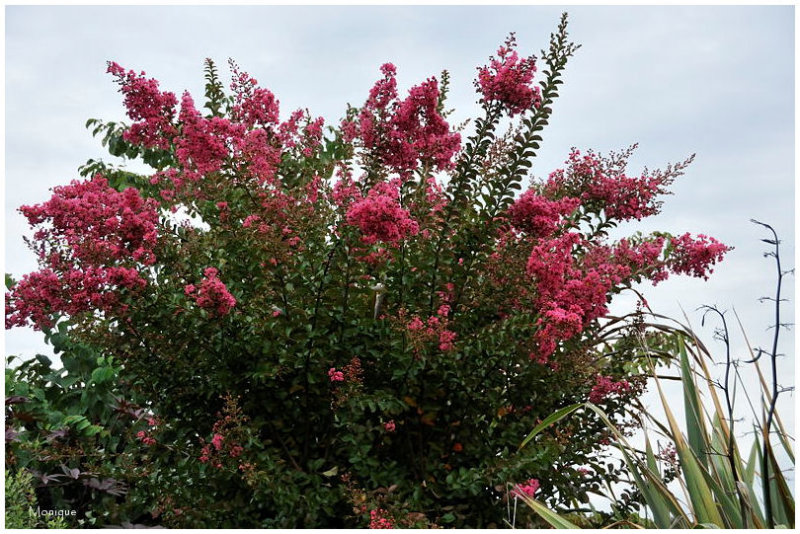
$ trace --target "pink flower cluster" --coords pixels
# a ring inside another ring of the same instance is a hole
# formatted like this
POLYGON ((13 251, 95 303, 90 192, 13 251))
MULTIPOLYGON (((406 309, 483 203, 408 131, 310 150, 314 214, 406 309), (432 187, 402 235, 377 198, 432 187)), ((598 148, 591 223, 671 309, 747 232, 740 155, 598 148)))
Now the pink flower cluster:
POLYGON ((621 265, 626 265, 635 273, 647 274, 653 282, 654 285, 666 279, 668 275, 665 265, 661 257, 665 241, 664 237, 658 236, 649 240, 645 240, 640 243, 636 244, 625 238, 621 239, 615 246, 612 253, 615 261, 621 265))
MULTIPOLYGON (((209 443, 202 439, 203 446, 198 460, 202 463, 208 463, 218 469, 221 469, 227 458, 238 458, 244 453, 244 449, 236 440, 231 431, 234 431, 237 423, 231 415, 227 415, 222 419, 217 420, 213 426, 212 431, 213 435, 209 443)), ((238 465, 239 469, 242 469, 242 465, 251 465, 236 460, 233 465, 238 465)))
POLYGON ((531 86, 536 69, 534 56, 520 59, 515 49, 516 44, 513 32, 507 39, 504 45, 497 50, 498 58, 490 57, 490 64, 479 68, 476 84, 485 102, 498 102, 506 108, 511 116, 521 113, 540 105, 541 101, 540 88, 531 86))
POLYGON ((211 267, 204 269, 204 278, 201 282, 198 288, 192 284, 185 285, 185 294, 190 297, 202 308, 213 311, 218 316, 222 316, 227 315, 236 304, 236 299, 228 290, 224 283, 218 277, 218 269, 211 267))
POLYGON ((512 495, 517 496, 524 496, 532 498, 537 490, 539 489, 540 485, 539 481, 537 479, 531 478, 524 483, 515 485, 512 491, 512 495))
POLYGON ((349 173, 344 173, 340 168, 336 171, 339 179, 334 183, 331 194, 331 198, 334 204, 341 208, 347 209, 354 200, 361 198, 360 190, 358 185, 352 178, 349 173))
POLYGON ((211 181, 200 180, 210 174, 229 171, 235 174, 235 180, 253 179, 261 186, 268 184, 273 185, 285 151, 293 150, 305 157, 311 157, 319 151, 322 143, 323 119, 312 119, 306 111, 298 110, 286 121, 281 123, 279 117, 279 102, 269 90, 257 87, 257 81, 232 63, 233 80, 232 87, 234 93, 231 118, 205 117, 196 109, 194 101, 188 92, 182 95, 180 112, 176 115, 177 101, 173 93, 159 93, 157 82, 125 71, 115 63, 109 63, 109 72, 117 77, 122 87, 129 116, 136 121, 123 135, 129 142, 166 149, 174 146, 179 166, 155 173, 150 183, 162 185, 161 198, 174 209, 179 202, 212 199, 218 192, 211 181))
POLYGON ((135 187, 120 192, 110 187, 104 178, 97 176, 88 181, 74 181, 66 186, 55 187, 51 200, 35 206, 24 206, 19 209, 37 231, 33 234, 42 270, 26 275, 6 296, 6 327, 32 325, 36 328, 52 325, 50 316, 55 313, 74 315, 94 309, 109 311, 119 303, 121 288, 134 291, 146 286, 146 280, 139 275, 140 266, 154 264, 158 235, 156 201, 142 199, 135 187))
POLYGON ((391 433, 395 432, 396 428, 396 424, 395 424, 394 420, 387 421, 389 422, 384 423, 384 428, 386 432, 391 433))
MULTIPOLYGON (((605 169, 615 167, 591 154, 584 156, 573 150, 569 170, 552 173, 541 197, 531 190, 522 195, 509 209, 508 217, 512 225, 535 239, 527 264, 527 272, 536 281, 534 303, 539 316, 537 322, 539 329, 534 337, 539 349, 530 356, 543 364, 557 348, 558 342, 576 336, 593 320, 606 315, 609 297, 614 290, 622 285, 647 278, 656 283, 665 280, 670 272, 706 277, 715 263, 730 249, 712 238, 701 235, 694 239, 688 234, 669 240, 666 259, 663 255, 666 238, 659 236, 632 241, 624 239, 612 246, 605 245, 601 239, 588 238, 566 226, 561 218, 582 207, 586 210, 605 210, 608 215, 624 219, 652 215, 657 209, 656 196, 661 193, 661 186, 669 180, 670 173, 656 173, 656 183, 644 177, 634 181, 646 192, 638 196, 629 194, 634 185, 622 174, 608 174, 605 169), (630 205, 620 199, 638 198, 630 205), (603 195, 594 187, 605 187, 603 195)), ((513 232, 504 239, 520 240, 513 232)), ((617 160, 616 169, 623 168, 617 160)))
POLYGON ((47 249, 57 251, 58 259, 48 255, 47 260, 50 266, 77 263, 95 265, 108 265, 129 258, 149 266, 155 262, 154 250, 158 236, 157 231, 158 215, 156 202, 150 199, 144 200, 136 188, 128 188, 121 192, 110 187, 106 179, 98 175, 87 181, 73 181, 68 185, 54 188, 52 198, 45 203, 33 206, 21 206, 20 211, 33 227, 42 226, 33 236, 36 241, 49 244, 46 248, 39 251, 43 260, 47 249))
POLYGON ((345 379, 343 371, 338 371, 334 366, 328 370, 328 375, 331 382, 343 382, 345 379))
POLYGON ((632 241, 624 239, 612 246, 605 245, 602 238, 587 237, 571 228, 563 219, 578 210, 599 216, 603 211, 608 218, 622 220, 645 217, 657 213, 660 203, 657 198, 674 176, 679 175, 685 163, 672 167, 666 171, 631 179, 624 174, 625 162, 629 152, 607 159, 573 150, 568 161, 568 169, 552 172, 539 195, 533 190, 526 191, 509 209, 507 216, 514 229, 525 233, 523 238, 510 231, 501 241, 507 244, 532 237, 534 241, 527 263, 527 272, 536 282, 533 298, 539 329, 533 337, 538 346, 531 358, 545 364, 558 347, 558 343, 576 336, 592 321, 608 313, 607 304, 612 293, 625 284, 647 278, 656 283, 666 279, 669 272, 690 274, 704 278, 714 263, 721 260, 728 247, 704 235, 694 240, 688 234, 671 240, 664 258, 665 238, 658 236, 632 241))
POLYGON ((285 149, 295 149, 301 153, 304 157, 311 157, 318 152, 322 145, 324 120, 321 116, 313 120, 308 112, 303 110, 295 110, 287 121, 281 124, 278 131, 278 136, 285 149), (304 123, 301 128, 301 121, 304 123))
POLYGON ((539 348, 538 354, 532 352, 531 356, 539 363, 548 363, 549 356, 555 352, 558 340, 567 340, 580 333, 584 326, 584 310, 577 305, 570 305, 568 310, 558 306, 553 302, 553 307, 545 311, 543 316, 537 321, 540 328, 535 335, 539 348))
POLYGON ((713 272, 711 266, 722 259, 725 253, 732 249, 711 237, 700 234, 694 239, 689 233, 670 239, 670 253, 668 259, 668 263, 672 272, 687 274, 700 278, 708 279, 709 274, 713 272))
POLYGON ((240 152, 240 161, 247 163, 242 163, 237 167, 260 184, 273 183, 282 155, 282 148, 276 145, 266 130, 251 130, 235 142, 240 152))
POLYGON ((160 92, 158 80, 152 79, 147 79, 144 72, 137 76, 133 70, 126 71, 115 62, 109 62, 107 72, 114 76, 121 87, 120 91, 125 95, 124 104, 128 111, 128 115, 134 122, 122 136, 125 140, 134 144, 141 144, 147 147, 156 147, 165 150, 169 148, 171 140, 177 133, 177 129, 173 124, 177 100, 173 92, 160 92))
POLYGON ((412 343, 424 343, 436 340, 439 350, 446 352, 454 349, 457 334, 447 328, 448 324, 448 320, 446 316, 451 308, 445 304, 438 309, 440 316, 430 316, 425 323, 419 316, 414 316, 408 323, 406 327, 410 334, 412 343))
POLYGON ((366 197, 356 201, 348 208, 346 216, 348 224, 359 227, 365 243, 372 244, 378 241, 391 244, 399 242, 409 236, 416 235, 419 230, 419 225, 410 215, 408 211, 400 206, 399 199, 399 183, 395 181, 377 183, 368 193, 366 197))
POLYGON ((607 313, 607 296, 613 283, 619 277, 613 277, 614 264, 607 264, 605 269, 592 268, 581 264, 576 257, 575 251, 576 247, 586 247, 590 244, 576 232, 570 232, 540 242, 533 247, 527 263, 527 273, 535 278, 537 292, 536 303, 541 312, 538 322, 540 329, 535 336, 539 346, 538 359, 545 359, 556 350, 557 341, 567 339, 582 331, 583 327, 591 321, 607 313))
POLYGON ((230 154, 229 147, 233 145, 233 139, 239 140, 243 138, 245 133, 245 127, 220 117, 204 118, 195 107, 192 97, 187 91, 183 96, 181 102, 180 120, 182 124, 182 134, 176 141, 177 148, 176 157, 185 170, 203 175, 220 170, 230 154))
POLYGON ((137 438, 141 440, 144 444, 148 446, 152 446, 156 444, 157 443, 155 439, 150 436, 146 431, 139 431, 137 434, 137 438))
POLYGON ((580 203, 580 199, 568 197, 557 200, 551 200, 541 196, 532 190, 528 190, 519 197, 508 209, 508 215, 513 226, 518 230, 526 232, 532 237, 548 237, 554 233, 560 222, 562 217, 568 216, 576 210, 580 203))
POLYGON ((592 388, 589 395, 589 401, 595 404, 601 403, 607 399, 609 395, 616 394, 621 395, 631 390, 630 384, 625 380, 615 381, 609 376, 598 375, 596 378, 596 383, 592 388))
POLYGON ((432 78, 419 85, 411 88, 408 97, 399 103, 394 116, 390 122, 392 129, 389 134, 391 151, 385 155, 387 164, 399 171, 415 169, 417 158, 434 169, 450 169, 453 155, 460 149, 460 134, 451 132, 448 124, 437 110, 440 95, 437 81, 432 78))
POLYGON ((245 72, 241 72, 234 61, 229 60, 232 73, 231 90, 233 90, 235 104, 233 108, 233 116, 249 129, 258 126, 266 128, 275 126, 279 121, 279 103, 272 92, 263 88, 259 88, 257 80, 245 72))
POLYGON ((370 511, 370 518, 369 529, 393 529, 395 526, 394 521, 390 518, 385 516, 389 513, 386 510, 379 508, 370 511))
MULTIPOLYGON (((322 129, 324 122, 323 118, 312 119, 306 110, 297 110, 293 112, 287 121, 281 123, 279 117, 279 102, 271 91, 257 86, 258 81, 245 72, 241 72, 235 62, 231 60, 230 65, 233 76, 231 87, 234 93, 234 104, 232 112, 235 121, 240 123, 253 133, 259 133, 248 143, 253 149, 256 144, 256 138, 270 146, 272 138, 277 138, 284 149, 300 147, 302 154, 309 158, 320 145, 322 138, 322 129)), ((278 163, 280 159, 280 152, 278 148, 278 163)), ((277 149, 273 146, 269 148, 277 149)))
POLYGON ((98 268, 88 267, 82 270, 73 269, 63 272, 59 272, 46 268, 25 275, 6 295, 6 328, 31 325, 38 330, 44 327, 52 327, 52 315, 58 313, 73 316, 93 310, 110 311, 118 307, 120 300, 120 290, 124 288, 133 291, 143 288, 147 283, 136 269, 121 267, 98 268))
POLYGON ((658 213, 661 205, 657 198, 666 192, 666 187, 672 182, 672 177, 667 173, 646 174, 636 177, 627 176, 622 168, 616 168, 590 151, 583 156, 578 149, 573 149, 566 163, 568 169, 559 169, 550 174, 544 189, 545 196, 552 198, 560 198, 566 195, 579 195, 580 200, 590 209, 598 211, 603 210, 608 218, 622 221, 634 219, 638 220, 658 213))
POLYGON ((451 168, 453 155, 460 149, 460 134, 453 132, 438 110, 440 94, 437 81, 432 78, 410 89, 408 98, 398 101, 395 66, 387 63, 380 68, 385 77, 376 83, 370 92, 369 97, 356 118, 343 121, 342 128, 346 141, 360 140, 362 146, 376 159, 403 176, 409 175, 422 161, 430 170, 451 168))

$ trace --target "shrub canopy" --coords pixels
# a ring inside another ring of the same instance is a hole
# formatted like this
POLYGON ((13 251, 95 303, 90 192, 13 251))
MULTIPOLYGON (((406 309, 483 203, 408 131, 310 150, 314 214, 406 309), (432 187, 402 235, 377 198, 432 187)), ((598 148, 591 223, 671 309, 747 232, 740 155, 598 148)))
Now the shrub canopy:
POLYGON ((61 354, 66 374, 37 359, 8 370, 11 393, 24 399, 10 411, 16 434, 8 452, 17 465, 35 468, 48 488, 47 470, 60 472, 50 498, 94 513, 93 525, 138 522, 179 526, 260 527, 502 525, 508 497, 519 491, 555 503, 581 499, 602 480, 616 480, 619 469, 602 461, 609 431, 589 413, 574 417, 519 451, 520 441, 537 423, 561 407, 586 400, 601 404, 615 421, 622 421, 630 400, 641 392, 640 352, 620 328, 613 343, 605 321, 611 296, 643 280, 662 281, 672 272, 705 277, 727 248, 711 238, 661 233, 609 240, 609 228, 658 213, 661 196, 692 158, 660 171, 631 174, 625 169, 630 150, 608 156, 573 149, 563 167, 522 189, 552 110, 562 72, 573 51, 564 20, 540 59, 519 56, 512 35, 478 72, 475 84, 482 114, 460 131, 447 122, 447 72, 399 93, 396 67, 387 63, 362 106, 348 108, 345 119, 331 127, 301 109, 282 119, 277 98, 234 64, 228 93, 208 59, 204 105, 162 90, 157 81, 109 62, 108 70, 123 96, 130 124, 88 121, 113 155, 150 164, 153 174, 141 176, 98 160, 81 168, 86 178, 55 189, 49 202, 20 208, 36 231, 30 243, 42 267, 19 280, 7 293, 6 325, 42 328, 61 354))

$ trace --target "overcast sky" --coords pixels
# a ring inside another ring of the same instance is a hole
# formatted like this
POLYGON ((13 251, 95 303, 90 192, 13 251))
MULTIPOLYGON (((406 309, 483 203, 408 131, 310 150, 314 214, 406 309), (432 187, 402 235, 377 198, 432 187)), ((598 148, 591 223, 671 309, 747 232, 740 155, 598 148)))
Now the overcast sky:
MULTIPOLYGON (((397 64, 400 88, 407 88, 444 69, 451 71, 453 123, 475 115, 477 108, 472 83, 476 71, 510 32, 515 30, 522 54, 537 53, 546 45, 563 9, 552 7, 88 7, 6 7, 6 238, 5 271, 19 276, 37 267, 21 238, 27 224, 15 210, 21 205, 47 200, 50 188, 78 177, 77 166, 106 153, 84 128, 86 118, 125 119, 120 96, 105 68, 107 59, 161 80, 161 89, 202 95, 204 57, 214 58, 224 75, 229 56, 280 98, 283 116, 301 106, 335 124, 342 117, 347 103, 362 104, 384 61, 397 64)), ((532 172, 542 177, 562 164, 572 146, 604 152, 640 143, 630 169, 654 168, 698 154, 687 174, 676 182, 660 216, 628 226, 629 230, 705 233, 735 247, 709 282, 677 277, 658 287, 643 287, 653 310, 678 317, 682 307, 699 329, 700 315, 693 310, 704 303, 737 308, 754 345, 768 345, 770 310, 756 299, 773 291, 774 265, 763 257, 765 231, 747 221, 753 217, 774 225, 784 242, 785 265, 794 267, 794 7, 627 7, 570 7, 570 36, 583 46, 567 68, 564 85, 532 172)), ((29 355, 46 350, 37 335, 18 329, 6 333, 6 353, 29 355)), ((780 363, 788 382, 795 373, 792 360, 780 363)), ((794 354, 793 332, 785 337, 784 352, 794 354)), ((787 321, 793 321, 793 301, 785 309, 787 321)), ((623 312, 631 300, 621 300, 614 309, 623 312)), ((793 296, 793 278, 787 288, 793 296)))

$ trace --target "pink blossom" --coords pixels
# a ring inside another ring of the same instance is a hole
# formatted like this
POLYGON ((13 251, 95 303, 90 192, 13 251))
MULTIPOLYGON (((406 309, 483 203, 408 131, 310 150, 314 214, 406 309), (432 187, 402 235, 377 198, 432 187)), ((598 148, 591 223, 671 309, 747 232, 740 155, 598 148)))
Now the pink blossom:
POLYGON ((656 214, 660 211, 661 203, 658 198, 667 192, 667 186, 671 184, 677 171, 629 176, 624 173, 624 163, 605 160, 598 155, 590 151, 583 155, 578 149, 573 149, 566 163, 568 168, 557 170, 550 174, 544 188, 544 195, 550 198, 559 198, 565 195, 577 195, 588 209, 598 213, 603 210, 607 218, 624 221, 634 219, 639 220, 656 214))
POLYGON ((689 233, 670 239, 670 254, 667 261, 670 269, 675 273, 688 274, 695 277, 708 279, 709 274, 713 272, 711 266, 723 259, 725 253, 732 249, 711 237, 700 234, 694 239, 689 233))
POLYGON ((394 420, 387 421, 389 422, 384 423, 384 427, 387 432, 391 433, 395 432, 396 426, 394 420))
POLYGON ((341 382, 345 380, 344 373, 341 371, 337 371, 335 367, 329 369, 328 374, 331 382, 341 382))
POLYGON ((647 275, 652 280, 654 285, 666 279, 668 274, 665 263, 661 259, 661 255, 664 247, 665 239, 659 236, 650 240, 646 240, 636 244, 627 239, 620 240, 613 249, 613 257, 615 262, 619 264, 628 266, 634 272, 640 272, 647 275))
POLYGON ((603 402, 612 394, 622 394, 630 391, 630 385, 625 379, 614 382, 610 376, 597 375, 595 385, 593 386, 589 395, 589 401, 595 404, 603 402))
POLYGON ((234 296, 230 293, 225 285, 218 277, 218 269, 211 267, 204 269, 204 278, 196 289, 192 284, 185 286, 184 291, 188 295, 202 308, 213 311, 216 315, 221 316, 227 315, 237 302, 234 296))
POLYGON ((497 51, 499 58, 490 57, 490 65, 478 68, 478 77, 476 84, 485 102, 497 102, 504 106, 512 116, 540 105, 541 99, 539 87, 532 86, 533 76, 536 71, 535 60, 533 56, 521 60, 515 50, 516 44, 513 32, 506 41, 497 51))
POLYGON ((281 160, 282 152, 281 148, 268 132, 262 129, 258 129, 247 132, 234 141, 239 151, 237 168, 245 174, 255 179, 259 184, 272 183, 275 178, 276 172, 281 160))
POLYGON ((365 243, 372 244, 379 241, 389 243, 396 243, 409 236, 416 235, 419 230, 419 224, 410 216, 409 212, 401 207, 398 200, 399 196, 398 182, 382 182, 375 185, 369 192, 366 197, 352 204, 347 212, 347 222, 360 229, 365 243))
POLYGON ((217 451, 221 450, 224 439, 224 437, 220 434, 214 434, 211 441, 212 444, 217 451))
POLYGON ((201 463, 205 463, 209 461, 212 454, 211 445, 208 444, 203 447, 201 451, 201 455, 199 459, 201 463))
POLYGON ((185 92, 182 98, 179 118, 183 126, 182 135, 177 139, 176 157, 184 169, 202 175, 218 171, 231 155, 230 148, 235 140, 243 139, 245 130, 243 126, 220 117, 204 118, 195 107, 194 102, 189 93, 185 92))
POLYGON ((257 215, 253 214, 252 214, 250 215, 249 215, 243 220, 242 225, 244 228, 248 228, 254 225, 254 224, 258 224, 261 220, 261 217, 257 215))
POLYGON ((558 200, 551 200, 539 195, 532 190, 528 190, 520 196, 508 210, 510 219, 514 227, 529 234, 533 237, 548 237, 554 233, 562 217, 567 216, 576 210, 581 201, 577 198, 565 198, 558 200))
POLYGON ((385 510, 379 508, 370 511, 370 520, 369 529, 393 529, 395 525, 393 521, 389 518, 384 516, 389 513, 385 510))
POLYGON ((439 349, 446 352, 452 350, 454 347, 454 342, 457 336, 457 333, 447 330, 443 330, 439 332, 439 349))
POLYGON ((532 498, 537 490, 539 489, 540 485, 539 481, 537 479, 531 478, 524 483, 515 485, 512 491, 512 495, 519 496, 526 496, 532 498))
POLYGON ((320 149, 323 135, 322 128, 324 124, 324 119, 320 118, 312 119, 310 115, 306 110, 299 109, 291 114, 290 118, 279 125, 277 136, 284 148, 289 149, 294 149, 306 157, 310 157, 320 149))
POLYGON ((335 204, 338 206, 346 209, 354 200, 361 197, 358 186, 354 183, 350 177, 344 176, 333 185, 332 198, 335 204))
MULTIPOLYGON (((631 260, 639 261, 636 256, 625 253, 620 257, 615 257, 614 250, 587 239, 577 232, 568 232, 546 239, 540 239, 532 249, 527 264, 527 271, 536 283, 535 305, 539 313, 537 324, 540 330, 534 335, 539 345, 536 358, 548 358, 556 349, 559 341, 570 339, 580 333, 591 321, 604 316, 608 313, 608 298, 613 289, 639 275, 633 272, 630 265, 631 260)), ((645 248, 646 254, 653 254, 649 248, 645 248)), ((657 265, 652 272, 659 270, 657 265)))
POLYGON ((164 150, 169 149, 171 139, 177 134, 177 129, 173 124, 177 100, 174 94, 170 92, 162 92, 158 89, 159 85, 157 80, 144 78, 144 72, 137 76, 132 70, 126 72, 121 66, 114 62, 109 62, 107 71, 117 78, 117 82, 121 86, 120 91, 125 95, 124 102, 128 115, 134 122, 123 134, 124 139, 134 144, 141 144, 147 147, 156 147, 164 150))
POLYGON ((406 177, 417 168, 420 162, 427 164, 433 171, 452 168, 452 158, 460 148, 460 134, 450 131, 450 127, 439 112, 439 92, 438 83, 433 77, 410 89, 408 97, 402 101, 398 100, 395 67, 388 63, 381 67, 384 78, 376 83, 370 92, 369 98, 356 117, 345 120, 341 126, 347 141, 359 141, 371 156, 406 177))
POLYGON ((582 331, 584 322, 583 311, 578 305, 572 304, 567 311, 560 307, 555 307, 550 309, 545 312, 543 317, 539 319, 537 323, 540 327, 535 336, 540 346, 540 353, 538 357, 540 363, 547 363, 547 357, 555 351, 557 341, 570 339, 582 331))
POLYGON ((241 72, 234 61, 230 59, 229 63, 232 73, 232 79, 231 88, 234 93, 234 103, 233 114, 235 118, 249 129, 255 126, 267 127, 276 125, 279 119, 279 102, 269 90, 257 87, 258 81, 245 72, 241 72))
POLYGON ((31 225, 48 227, 37 232, 35 238, 39 240, 65 243, 69 249, 69 258, 98 265, 131 256, 137 249, 142 249, 142 260, 148 265, 156 261, 151 255, 157 239, 156 225, 158 221, 157 204, 153 199, 144 200, 137 189, 131 187, 119 192, 109 186, 106 179, 98 175, 87 181, 73 181, 68 185, 54 188, 52 198, 45 203, 33 206, 22 206, 19 211, 26 216, 31 225))
POLYGON ((142 441, 145 445, 150 446, 154 445, 157 443, 155 439, 148 435, 147 432, 143 431, 139 431, 138 433, 137 431, 137 438, 142 441))
POLYGON ((420 318, 415 316, 407 325, 407 329, 411 331, 417 331, 422 330, 425 326, 424 322, 420 318))
POLYGON ((89 180, 72 182, 68 185, 54 188, 52 198, 43 204, 20 207, 21 212, 36 230, 33 238, 38 242, 37 251, 42 270, 27 275, 6 294, 6 328, 31 324, 37 329, 51 324, 50 316, 55 313, 74 315, 93 310, 112 311, 120 304, 122 288, 134 293, 147 285, 147 280, 140 273, 141 265, 152 265, 156 260, 154 252, 158 241, 157 225, 158 221, 157 202, 151 199, 144 200, 134 187, 120 192, 108 186, 108 182, 99 175, 89 180))
POLYGON ((438 112, 439 92, 437 81, 432 78, 410 89, 409 96, 398 104, 396 111, 390 122, 392 130, 389 135, 389 150, 384 155, 384 161, 402 174, 416 168, 416 160, 423 161, 435 169, 447 169, 452 167, 451 159, 460 147, 460 134, 450 132, 449 125, 438 112))

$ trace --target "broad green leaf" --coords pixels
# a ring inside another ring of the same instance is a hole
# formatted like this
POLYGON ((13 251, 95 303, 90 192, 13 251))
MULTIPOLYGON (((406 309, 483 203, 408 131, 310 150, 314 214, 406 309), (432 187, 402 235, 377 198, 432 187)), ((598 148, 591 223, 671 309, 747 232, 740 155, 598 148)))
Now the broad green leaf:
MULTIPOLYGON (((670 408, 659 381, 655 380, 658 390, 680 461, 689 496, 694 514, 699 523, 711 523, 723 527, 724 523, 715 503, 712 491, 704 476, 705 472, 701 463, 697 458, 694 452, 682 435, 679 425, 670 408)), ((686 357, 685 350, 681 350, 682 364, 686 357)), ((687 409, 691 409, 691 400, 687 399, 687 409)), ((691 423, 687 413, 687 425, 691 427, 691 423)), ((685 364, 688 368, 688 360, 685 364)), ((683 386, 686 388, 686 381, 683 386)))
POLYGON ((693 370, 689 364, 687 351, 683 340, 680 336, 677 340, 680 357, 681 373, 683 385, 688 442, 703 468, 708 468, 707 453, 711 447, 706 432, 701 404, 693 375, 693 370))

